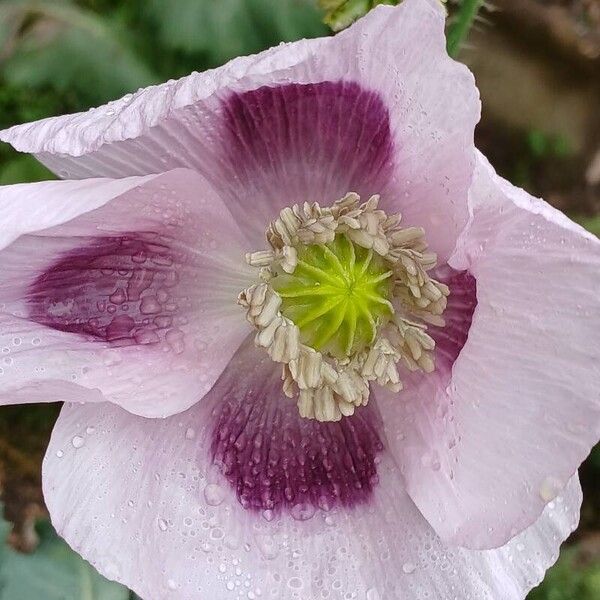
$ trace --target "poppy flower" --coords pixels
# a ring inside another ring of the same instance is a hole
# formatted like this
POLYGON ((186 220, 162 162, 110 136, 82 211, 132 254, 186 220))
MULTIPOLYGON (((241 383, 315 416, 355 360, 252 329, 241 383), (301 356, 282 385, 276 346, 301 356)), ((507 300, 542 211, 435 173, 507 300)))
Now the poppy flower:
POLYGON ((576 470, 600 435, 599 365, 598 241, 557 211, 497 176, 472 142, 481 107, 472 75, 445 52, 444 13, 437 0, 406 0, 398 7, 381 6, 335 37, 284 44, 255 56, 239 58, 220 68, 147 89, 88 112, 17 126, 0 134, 19 151, 32 153, 64 180, 0 187, 0 402, 5 403, 64 401, 43 466, 44 495, 54 524, 61 535, 105 576, 122 582, 144 598, 391 600, 398 598, 523 598, 556 559, 560 544, 577 525, 581 496, 576 470))

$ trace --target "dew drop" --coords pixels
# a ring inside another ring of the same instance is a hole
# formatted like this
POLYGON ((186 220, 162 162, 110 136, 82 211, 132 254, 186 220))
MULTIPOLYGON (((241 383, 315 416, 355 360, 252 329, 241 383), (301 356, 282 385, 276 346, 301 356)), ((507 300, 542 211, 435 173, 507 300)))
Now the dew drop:
POLYGON ((560 481, 556 477, 548 476, 542 483, 539 490, 539 494, 542 500, 549 502, 555 499, 562 489, 562 485, 560 481))
POLYGON ((109 298, 109 299, 112 303, 116 305, 120 305, 124 303, 126 301, 127 297, 125 292, 123 288, 118 288, 109 298))
POLYGON ((211 506, 219 506, 223 501, 223 492, 220 486, 216 484, 208 484, 204 490, 204 495, 207 503, 211 506))
POLYGON ((143 264, 146 260, 147 258, 146 254, 143 249, 131 256, 131 260, 135 263, 139 264, 143 264))
POLYGON ((315 508, 312 504, 308 503, 298 503, 292 507, 291 512, 292 517, 296 520, 301 521, 305 521, 310 519, 314 516, 315 512, 315 508))
POLYGON ((269 522, 273 521, 275 514, 274 516, 274 511, 269 509, 267 509, 263 511, 262 515, 264 519, 268 522, 269 522))
POLYGON ((77 435, 72 438, 71 444, 72 442, 73 447, 77 449, 82 447, 85 443, 85 442, 84 438, 78 435, 77 435))
POLYGON ((402 565, 402 569, 405 574, 411 574, 416 570, 416 566, 413 563, 407 562, 402 565))
POLYGON ((170 326, 172 323, 172 317, 168 316, 159 316, 154 319, 154 322, 158 328, 165 328, 170 326))
POLYGON ((160 304, 155 297, 149 296, 145 296, 142 300, 140 306, 140 312, 143 314, 155 314, 157 313, 162 309, 160 304))
POLYGON ((160 340, 159 336, 152 330, 146 331, 140 331, 135 334, 135 339, 138 344, 145 345, 159 342, 160 340))
POLYGON ((184 333, 179 329, 172 329, 167 332, 165 337, 167 342, 171 348, 176 354, 180 354, 184 351, 185 347, 184 338, 184 333))
POLYGON ((168 525, 166 521, 164 519, 160 518, 158 520, 158 526, 161 531, 165 531, 168 529, 168 525))
POLYGON ((303 587, 303 583, 301 579, 298 577, 293 577, 288 580, 288 587, 292 588, 293 589, 299 589, 303 587))
POLYGON ((167 587, 171 590, 176 590, 178 587, 177 583, 174 580, 170 579, 167 582, 167 587))
POLYGON ((157 300, 162 304, 166 303, 169 300, 170 296, 167 290, 166 290, 162 288, 157 291, 157 300))

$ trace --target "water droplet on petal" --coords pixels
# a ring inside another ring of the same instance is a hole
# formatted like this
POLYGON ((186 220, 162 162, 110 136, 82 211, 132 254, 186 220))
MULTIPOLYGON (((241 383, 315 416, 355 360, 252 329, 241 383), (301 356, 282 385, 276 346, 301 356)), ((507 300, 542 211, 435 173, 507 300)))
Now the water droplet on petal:
POLYGON ((299 589, 303 587, 303 583, 301 579, 298 577, 293 577, 288 580, 288 587, 292 588, 293 589, 299 589))
POLYGON ((293 518, 299 521, 305 521, 310 519, 314 516, 315 512, 315 508, 312 504, 308 503, 298 503, 292 507, 291 511, 290 511, 293 518))
POLYGON ((177 354, 181 354, 185 350, 184 333, 179 329, 170 329, 166 334, 166 340, 169 345, 173 351, 177 354))
POLYGON ((78 435, 72 438, 72 443, 73 447, 77 449, 82 447, 85 443, 85 442, 84 438, 78 435))
POLYGON ((263 511, 262 515, 264 519, 268 522, 271 522, 274 518, 274 511, 269 509, 267 509, 263 511))
POLYGON ((539 490, 539 495, 545 502, 549 502, 555 499, 560 492, 562 488, 562 484, 560 480, 552 476, 548 476, 542 483, 539 490))
POLYGON ((177 583, 174 580, 170 579, 167 582, 167 587, 171 590, 176 590, 178 587, 177 583))
POLYGON ((405 574, 411 574, 416 570, 416 566, 413 563, 407 562, 402 565, 402 569, 405 574))
POLYGON ((215 484, 208 484, 204 490, 204 494, 206 502, 211 506, 218 506, 222 503, 224 498, 222 489, 219 485, 215 484))
POLYGON ((140 306, 140 312, 143 314, 155 314, 157 313, 162 309, 160 304, 155 297, 149 296, 145 296, 142 300, 140 306))
POLYGON ((123 304, 126 300, 127 299, 125 291, 123 288, 118 288, 109 298, 110 301, 114 304, 119 305, 123 304))

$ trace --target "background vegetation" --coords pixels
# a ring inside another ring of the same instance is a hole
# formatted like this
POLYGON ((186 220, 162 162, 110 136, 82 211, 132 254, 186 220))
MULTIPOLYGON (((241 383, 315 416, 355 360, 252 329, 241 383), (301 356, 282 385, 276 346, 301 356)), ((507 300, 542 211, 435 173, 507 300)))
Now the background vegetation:
MULTIPOLYGON (((255 52, 279 42, 330 34, 329 26, 339 29, 377 3, 395 3, 399 0, 323 0, 320 8, 306 0, 17 0, 0 0, 0 128, 57 114, 83 110, 141 87, 218 65, 235 56, 255 52)), ((599 235, 600 229, 600 0, 494 0, 494 6, 482 10, 459 57, 475 71, 485 108, 476 141, 503 175, 557 206, 599 235)), ((104 580, 60 541, 47 523, 40 488, 40 463, 58 406, 0 408, 0 481, 6 521, 0 521, 0 600, 127 600, 130 592, 104 580)), ((595 450, 582 469, 585 498, 581 524, 542 585, 531 593, 531 600, 600 600, 600 450, 595 450)), ((4 145, 0 147, 0 184, 46 179, 53 176, 29 156, 20 155, 4 145)), ((458 51, 456 42, 465 32, 458 12, 481 2, 449 2, 452 51, 458 51)))

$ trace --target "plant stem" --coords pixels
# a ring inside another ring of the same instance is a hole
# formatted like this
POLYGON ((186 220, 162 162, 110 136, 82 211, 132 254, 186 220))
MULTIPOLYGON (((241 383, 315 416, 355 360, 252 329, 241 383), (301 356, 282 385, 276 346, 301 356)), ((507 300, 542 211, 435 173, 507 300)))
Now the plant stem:
POLYGON ((462 0, 457 14, 453 23, 449 26, 447 36, 447 49, 450 56, 456 57, 473 24, 479 10, 484 3, 484 0, 462 0))

